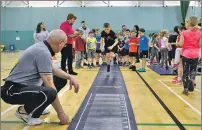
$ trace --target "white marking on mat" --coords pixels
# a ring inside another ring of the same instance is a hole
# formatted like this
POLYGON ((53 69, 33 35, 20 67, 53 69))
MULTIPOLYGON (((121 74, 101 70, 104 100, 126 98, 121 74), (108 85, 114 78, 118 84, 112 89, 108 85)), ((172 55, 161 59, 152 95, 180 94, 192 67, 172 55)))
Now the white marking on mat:
POLYGON ((194 111, 201 116, 201 112, 194 107, 184 99, 174 91, 164 83, 160 80, 157 80, 160 82, 168 89, 180 99, 194 111))
POLYGON ((124 94, 124 99, 126 110, 128 119, 129 129, 130 130, 131 130, 130 121, 130 119, 128 115, 127 105, 126 104, 125 96, 124 94))
POLYGON ((83 111, 77 124, 75 130, 77 130, 77 128, 79 125, 81 119, 86 109, 87 105, 88 105, 92 95, 92 92, 89 98, 83 111))

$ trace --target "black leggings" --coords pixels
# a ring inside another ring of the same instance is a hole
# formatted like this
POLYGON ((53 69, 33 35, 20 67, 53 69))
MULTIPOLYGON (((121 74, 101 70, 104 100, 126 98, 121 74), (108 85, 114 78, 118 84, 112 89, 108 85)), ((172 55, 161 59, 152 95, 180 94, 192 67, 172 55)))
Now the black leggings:
POLYGON ((189 80, 192 79, 190 80, 195 80, 196 72, 197 65, 198 61, 198 58, 193 59, 185 58, 187 57, 182 57, 183 72, 183 82, 184 88, 188 88, 188 87, 187 85, 189 80))
POLYGON ((42 85, 43 86, 27 85, 23 85, 21 84, 8 81, 6 81, 4 85, 1 88, 1 97, 6 103, 14 105, 24 105, 25 111, 29 114, 34 118, 39 118, 40 116, 47 106, 49 106, 55 99, 58 92, 67 84, 67 80, 56 77, 54 77, 54 83, 57 90, 54 89, 50 87, 42 85))

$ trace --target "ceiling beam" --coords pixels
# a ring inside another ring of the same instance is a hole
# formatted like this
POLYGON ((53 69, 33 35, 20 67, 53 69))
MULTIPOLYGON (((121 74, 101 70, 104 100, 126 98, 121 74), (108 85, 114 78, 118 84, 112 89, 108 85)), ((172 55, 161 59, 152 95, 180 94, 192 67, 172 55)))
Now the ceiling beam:
POLYGON ((5 6, 9 5, 12 1, 5 1, 5 6))
POLYGON ((66 1, 61 1, 61 2, 58 0, 57 2, 57 6, 61 5, 66 1))
POLYGON ((101 1, 108 6, 110 6, 110 1, 101 1))
POLYGON ((82 6, 82 2, 84 1, 80 2, 82 1, 77 1, 77 4, 78 2, 80 6, 82 6))

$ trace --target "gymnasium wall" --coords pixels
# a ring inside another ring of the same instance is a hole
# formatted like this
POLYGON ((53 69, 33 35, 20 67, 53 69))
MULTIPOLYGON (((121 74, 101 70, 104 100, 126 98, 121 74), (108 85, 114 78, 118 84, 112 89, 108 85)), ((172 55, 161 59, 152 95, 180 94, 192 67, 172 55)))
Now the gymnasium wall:
MULTIPOLYGON (((92 29, 93 28, 98 28, 102 29, 103 22, 107 22, 111 23, 112 27, 115 31, 120 31, 123 24, 127 25, 127 27, 132 29, 133 25, 137 24, 138 26, 146 28, 147 34, 150 32, 156 32, 162 29, 167 29, 172 31, 173 27, 180 24, 182 21, 180 7, 138 7, 140 8, 134 7, 90 7, 82 8, 64 7, 56 8, 1 8, 1 27, 2 39, 1 43, 6 45, 6 48, 8 48, 10 44, 15 44, 17 50, 21 50, 25 49, 34 43, 33 37, 33 33, 36 27, 39 22, 43 22, 48 30, 53 30, 51 29, 59 28, 61 22, 65 20, 68 13, 73 12, 78 18, 73 28, 77 28, 81 26, 80 22, 84 19, 87 23, 87 26, 92 29), (16 41, 16 37, 20 37, 20 40, 16 41)), ((193 15, 201 16, 201 12, 200 7, 193 7, 195 8, 190 7, 188 11, 188 16, 193 15)))

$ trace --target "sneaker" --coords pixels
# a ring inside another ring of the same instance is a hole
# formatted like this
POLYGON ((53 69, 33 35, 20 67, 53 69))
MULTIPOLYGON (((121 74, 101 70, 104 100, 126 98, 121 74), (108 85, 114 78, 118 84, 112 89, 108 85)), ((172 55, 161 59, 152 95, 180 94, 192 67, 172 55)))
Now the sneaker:
POLYGON ((93 68, 97 68, 96 67, 94 64, 90 66, 93 68))
POLYGON ((132 71, 136 71, 136 66, 132 66, 132 71))
POLYGON ((173 84, 179 84, 177 83, 181 84, 183 82, 180 80, 176 80, 178 79, 172 81, 173 84))
POLYGON ((78 73, 71 71, 68 73, 71 75, 77 75, 78 73))
POLYGON ((145 69, 141 68, 137 71, 140 72, 146 72, 145 69))
POLYGON ((88 66, 88 64, 86 63, 84 63, 83 66, 88 66))
POLYGON ((175 77, 171 80, 177 80, 178 77, 175 77))
POLYGON ((50 113, 50 107, 48 107, 43 111, 42 115, 46 115, 50 113))
POLYGON ((20 109, 22 106, 18 107, 18 109, 16 111, 16 115, 19 119, 23 120, 26 124, 31 125, 38 125, 43 124, 43 120, 42 120, 39 118, 30 118, 30 116, 26 113, 22 113, 21 114, 20 109))
POLYGON ((134 66, 130 66, 129 69, 132 69, 133 67, 134 66))
POLYGON ((90 69, 93 67, 89 64, 88 67, 90 69))
POLYGON ((187 86, 188 86, 188 90, 191 92, 195 91, 194 90, 194 84, 191 79, 190 81, 189 79, 187 86))
POLYGON ((188 95, 188 90, 189 89, 185 88, 182 93, 182 94, 187 95, 188 95))

